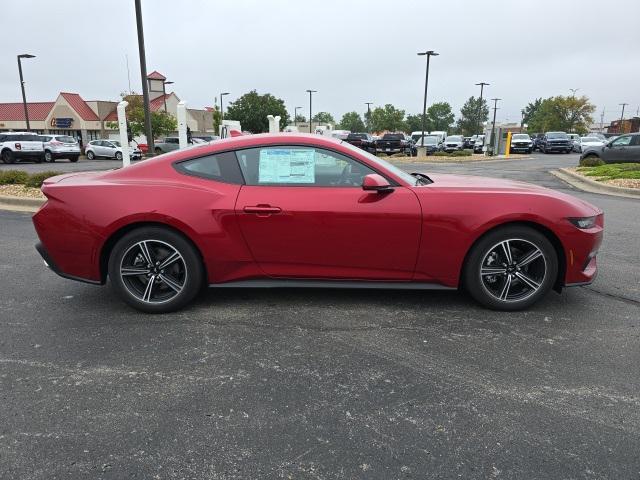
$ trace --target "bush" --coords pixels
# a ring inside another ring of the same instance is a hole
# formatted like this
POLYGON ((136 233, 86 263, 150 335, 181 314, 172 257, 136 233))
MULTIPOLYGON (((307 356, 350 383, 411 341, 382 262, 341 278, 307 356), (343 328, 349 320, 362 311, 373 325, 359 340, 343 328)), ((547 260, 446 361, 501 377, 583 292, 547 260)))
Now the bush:
POLYGON ((590 155, 580 160, 580 166, 587 167, 592 167, 604 165, 604 162, 598 157, 594 155, 590 155))
POLYGON ((455 151, 451 152, 451 156, 455 157, 472 156, 472 152, 468 150, 458 150, 460 151, 455 151))
POLYGON ((29 177, 27 172, 16 170, 8 170, 6 171, 0 171, 0 185, 13 184, 24 184, 28 181, 29 177))
POLYGON ((50 171, 46 171, 44 172, 36 173, 29 176, 28 180, 25 182, 25 186, 30 187, 36 188, 40 188, 43 182, 48 178, 58 175, 62 174, 62 172, 50 171))

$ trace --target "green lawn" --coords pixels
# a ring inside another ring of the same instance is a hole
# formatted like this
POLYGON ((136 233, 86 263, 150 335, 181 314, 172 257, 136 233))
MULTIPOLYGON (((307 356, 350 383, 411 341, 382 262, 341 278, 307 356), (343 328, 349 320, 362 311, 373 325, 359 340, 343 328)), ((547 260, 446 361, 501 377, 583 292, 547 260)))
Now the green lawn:
POLYGON ((640 163, 621 163, 619 164, 609 164, 592 167, 578 167, 577 171, 585 176, 600 177, 596 180, 628 179, 640 179, 640 163))

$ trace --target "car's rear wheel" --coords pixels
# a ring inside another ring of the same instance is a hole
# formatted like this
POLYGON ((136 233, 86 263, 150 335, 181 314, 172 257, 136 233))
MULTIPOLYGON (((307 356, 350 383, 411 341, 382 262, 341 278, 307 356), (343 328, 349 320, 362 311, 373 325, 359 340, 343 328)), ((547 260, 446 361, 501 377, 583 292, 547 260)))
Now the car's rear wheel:
POLYGON ((547 294, 555 282, 558 271, 558 257, 552 244, 543 234, 529 227, 523 226, 507 226, 493 231, 481 238, 473 247, 467 259, 463 273, 464 285, 474 299, 485 306, 497 310, 512 311, 527 308, 547 294))
POLYGON ((11 164, 15 163, 15 158, 12 151, 8 149, 7 149, 2 152, 2 161, 7 164, 11 164))
POLYGON ((115 157, 116 160, 121 161, 122 161, 123 157, 123 156, 122 152, 116 152, 115 157))
POLYGON ((139 310, 150 313, 162 313, 179 309, 192 300, 199 291, 203 282, 203 267, 199 254, 190 242, 178 233, 161 227, 143 227, 127 234, 116 243, 109 258, 108 271, 112 285, 123 300, 130 305, 139 310))
POLYGON ((71 156, 73 157, 69 157, 70 162, 74 163, 78 161, 79 157, 77 156, 71 156))
POLYGON ((95 155, 93 151, 90 150, 86 152, 87 159, 89 160, 93 160, 95 159, 95 155))
POLYGON ((162 154, 162 150, 159 148, 155 148, 155 150, 154 150, 156 155, 158 155, 162 154))

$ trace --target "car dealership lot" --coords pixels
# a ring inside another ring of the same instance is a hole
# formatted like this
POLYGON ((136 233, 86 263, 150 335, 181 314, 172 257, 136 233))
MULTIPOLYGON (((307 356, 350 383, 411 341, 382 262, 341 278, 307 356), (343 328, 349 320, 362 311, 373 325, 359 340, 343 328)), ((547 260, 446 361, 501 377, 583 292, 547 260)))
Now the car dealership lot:
MULTIPOLYGON (((606 234, 599 258, 600 274, 594 285, 551 294, 527 312, 501 313, 481 309, 465 295, 454 292, 301 290, 208 290, 194 305, 178 313, 153 317, 131 310, 117 300, 111 290, 63 280, 46 270, 33 247, 36 237, 27 214, 0 212, 0 292, 0 478, 321 478, 569 478, 636 478, 640 469, 640 371, 640 262, 637 251, 638 200, 580 193, 546 173, 548 169, 577 165, 577 155, 536 155, 530 160, 448 165, 402 164, 406 170, 461 172, 525 180, 569 192, 604 209, 606 234)), ((20 165, 25 169, 69 171, 117 167, 119 162, 82 160, 76 164, 20 165)))

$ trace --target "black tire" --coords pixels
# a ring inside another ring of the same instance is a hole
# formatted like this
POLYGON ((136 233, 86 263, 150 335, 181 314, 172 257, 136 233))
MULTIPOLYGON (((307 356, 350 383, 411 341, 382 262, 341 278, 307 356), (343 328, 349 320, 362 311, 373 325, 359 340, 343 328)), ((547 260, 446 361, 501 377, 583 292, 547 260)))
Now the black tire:
POLYGON ((78 161, 79 157, 77 156, 71 156, 73 157, 69 157, 69 161, 73 163, 76 163, 78 161))
POLYGON ((2 159, 4 163, 8 164, 12 164, 16 161, 12 151, 8 149, 7 149, 2 152, 2 159))
POLYGON ((129 305, 141 311, 149 313, 163 313, 177 310, 183 307, 195 297, 202 287, 204 278, 204 268, 199 254, 194 247, 185 237, 170 229, 159 227, 142 227, 128 233, 116 243, 109 257, 108 272, 111 283, 119 296, 129 305), (144 241, 152 261, 160 258, 149 275, 123 275, 120 268, 124 265, 140 265, 140 272, 148 268, 140 244, 144 241), (157 264, 165 260, 161 255, 171 255, 163 252, 175 251, 181 257, 165 269, 159 270, 157 264), (180 291, 169 288, 170 282, 164 283, 167 278, 181 287, 180 291), (156 279, 149 290, 149 282, 152 277, 156 279), (131 263, 134 256, 137 263, 131 263), (149 300, 144 300, 149 292, 149 300), (167 272, 171 267, 174 272, 167 272), (153 291, 154 287, 156 289, 155 298, 153 291))
POLYGON ((95 155, 93 151, 89 150, 90 151, 86 152, 86 156, 88 160, 93 160, 95 159, 95 155))
POLYGON ((49 162, 51 163, 55 162, 55 160, 52 153, 49 151, 45 151, 44 156, 44 158, 45 162, 49 162))
POLYGON ((123 156, 122 152, 116 152, 115 155, 115 159, 119 161, 122 161, 123 157, 123 156))
POLYGON ((545 296, 554 285, 558 271, 558 255, 550 241, 541 232, 526 226, 505 226, 494 230, 481 237, 472 248, 463 267, 463 285, 473 298, 481 304, 491 309, 506 311, 514 311, 527 308, 545 296), (506 267, 506 255, 501 243, 508 241, 513 262, 506 267), (536 248, 540 255, 534 260, 518 267, 518 262, 525 260, 529 253, 535 253, 536 248), (483 269, 487 272, 504 269, 504 273, 482 273, 483 269), (522 278, 534 282, 529 286, 522 278), (506 297, 502 298, 506 287, 506 297), (514 291, 512 298, 508 295, 514 291))
POLYGON ((159 148, 155 148, 154 152, 155 152, 156 155, 159 155, 163 153, 161 149, 159 148))

